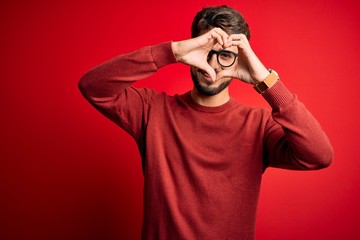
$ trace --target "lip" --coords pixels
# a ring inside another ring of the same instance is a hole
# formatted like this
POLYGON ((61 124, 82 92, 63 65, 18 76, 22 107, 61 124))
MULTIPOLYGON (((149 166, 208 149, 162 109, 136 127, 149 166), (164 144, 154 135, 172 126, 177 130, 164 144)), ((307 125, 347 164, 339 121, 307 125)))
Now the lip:
POLYGON ((203 78, 209 83, 213 83, 213 82, 210 77, 206 72, 202 70, 198 70, 198 71, 203 78))

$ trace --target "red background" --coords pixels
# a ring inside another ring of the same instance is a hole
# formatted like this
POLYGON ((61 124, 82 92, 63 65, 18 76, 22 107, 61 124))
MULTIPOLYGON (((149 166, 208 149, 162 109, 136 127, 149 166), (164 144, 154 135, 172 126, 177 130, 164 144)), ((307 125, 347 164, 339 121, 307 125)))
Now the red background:
MULTIPOLYGON (((142 177, 140 160, 135 143, 127 134, 97 112, 83 99, 77 88, 78 79, 92 67, 114 56, 145 46, 171 40, 181 40, 189 37, 192 18, 203 6, 226 4, 238 9, 245 15, 252 31, 251 45, 266 66, 276 69, 289 89, 297 94, 321 123, 334 145, 335 161, 329 169, 313 172, 296 172, 269 168, 264 175, 258 215, 257 239, 360 239, 358 216, 360 212, 359 178, 360 158, 356 151, 359 147, 359 62, 360 44, 359 17, 360 3, 356 0, 335 0, 269 1, 263 0, 241 1, 192 0, 114 1, 33 1, 7 0, 0 3, 1 48, 0 89, 1 116, 0 173, 0 239, 70 239, 140 239, 142 212, 142 177)), ((188 67, 178 64, 161 69, 158 73, 137 85, 152 87, 170 94, 184 92, 192 87, 188 67)), ((268 107, 265 101, 247 85, 240 82, 232 82, 231 92, 235 99, 250 105, 268 107)))

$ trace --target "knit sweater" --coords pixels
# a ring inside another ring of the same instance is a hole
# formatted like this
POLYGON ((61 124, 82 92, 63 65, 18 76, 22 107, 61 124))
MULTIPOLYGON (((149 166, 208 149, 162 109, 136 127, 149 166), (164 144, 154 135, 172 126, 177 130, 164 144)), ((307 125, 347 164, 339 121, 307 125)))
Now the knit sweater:
POLYGON ((183 94, 172 96, 146 88, 135 88, 130 85, 134 82, 148 77, 153 74, 160 68, 177 62, 171 48, 171 42, 146 47, 131 53, 116 57, 94 68, 84 75, 79 83, 79 88, 87 100, 102 113, 131 135, 138 145, 142 159, 144 180, 144 210, 142 239, 234 239, 239 240, 254 239, 257 206, 262 175, 267 166, 299 170, 319 169, 329 166, 333 157, 333 149, 319 124, 301 102, 279 81, 262 95, 270 105, 273 111, 250 107, 237 102, 232 98, 226 103, 217 107, 206 107, 193 102, 190 92, 183 94))

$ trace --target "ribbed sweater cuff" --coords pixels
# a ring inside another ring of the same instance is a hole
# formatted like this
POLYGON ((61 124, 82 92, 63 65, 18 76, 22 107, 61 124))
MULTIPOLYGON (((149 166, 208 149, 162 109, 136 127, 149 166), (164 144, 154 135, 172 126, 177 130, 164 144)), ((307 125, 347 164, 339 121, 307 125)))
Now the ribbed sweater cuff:
POLYGON ((166 42, 158 45, 152 46, 151 49, 152 55, 157 68, 160 68, 164 66, 170 64, 178 62, 173 53, 171 45, 171 42, 166 42))
POLYGON ((295 96, 287 89, 283 83, 280 80, 276 83, 269 89, 264 93, 262 94, 266 101, 269 103, 273 110, 277 110, 285 106, 294 99, 295 96))

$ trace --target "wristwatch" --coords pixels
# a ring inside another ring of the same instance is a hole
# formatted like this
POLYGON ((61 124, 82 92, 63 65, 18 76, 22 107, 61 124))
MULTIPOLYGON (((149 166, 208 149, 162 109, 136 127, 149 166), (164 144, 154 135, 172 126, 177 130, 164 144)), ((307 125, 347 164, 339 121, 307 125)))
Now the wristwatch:
POLYGON ((254 85, 254 89, 259 93, 261 94, 263 93, 270 88, 280 79, 279 76, 276 71, 272 70, 273 69, 268 69, 268 70, 270 73, 263 81, 258 83, 254 85))

